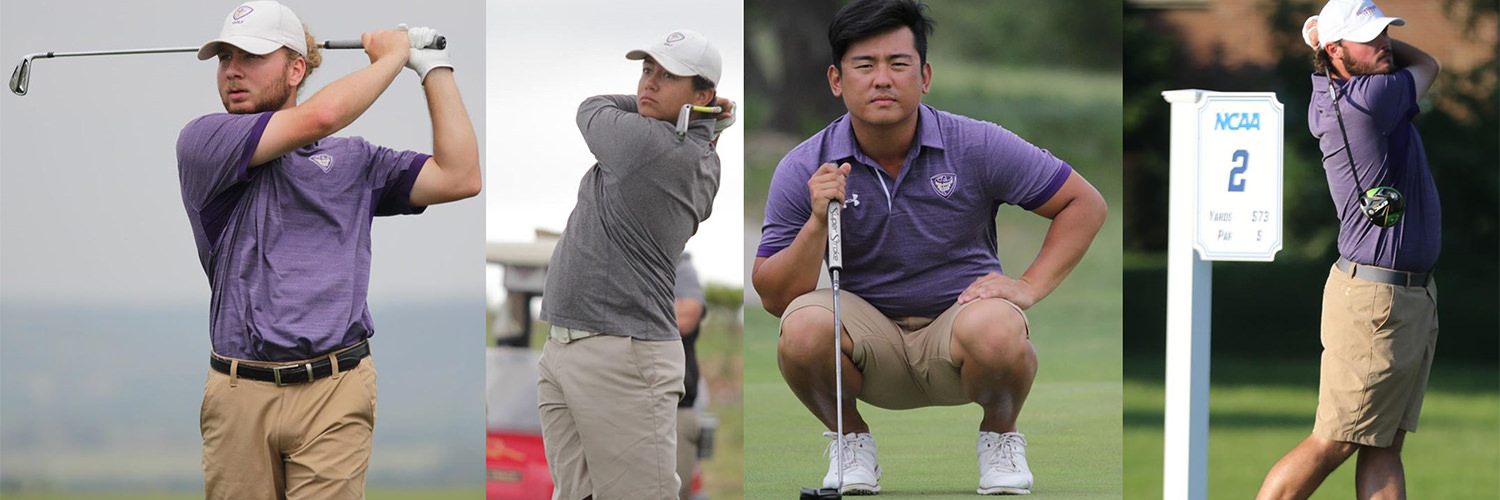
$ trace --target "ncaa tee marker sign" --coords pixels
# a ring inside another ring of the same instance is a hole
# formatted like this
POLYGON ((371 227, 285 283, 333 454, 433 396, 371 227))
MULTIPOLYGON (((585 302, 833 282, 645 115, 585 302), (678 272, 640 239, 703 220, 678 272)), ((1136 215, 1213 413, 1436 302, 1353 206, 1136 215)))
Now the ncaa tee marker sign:
MULTIPOLYGON (((1282 245, 1282 106, 1272 93, 1225 93, 1201 92, 1198 101, 1172 105, 1196 107, 1198 115, 1193 139, 1197 144, 1195 167, 1197 172, 1195 236, 1193 246, 1205 260, 1271 261, 1282 245)), ((1172 141, 1184 139, 1174 127, 1172 141)), ((1172 168, 1179 167, 1174 158, 1172 168)))
POLYGON ((1282 246, 1282 197, 1283 107, 1272 93, 1233 93, 1196 90, 1172 90, 1161 93, 1171 105, 1171 128, 1168 232, 1167 336, 1164 439, 1163 498, 1200 500, 1206 497, 1212 260, 1271 261, 1282 246))

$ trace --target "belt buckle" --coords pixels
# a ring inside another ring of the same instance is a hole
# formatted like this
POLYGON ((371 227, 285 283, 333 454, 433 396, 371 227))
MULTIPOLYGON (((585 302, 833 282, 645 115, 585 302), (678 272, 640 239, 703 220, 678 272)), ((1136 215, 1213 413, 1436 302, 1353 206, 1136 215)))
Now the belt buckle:
POLYGON ((301 365, 287 365, 272 368, 275 384, 282 387, 292 385, 294 383, 284 383, 282 379, 282 369, 292 369, 301 368, 305 369, 308 377, 305 382, 310 383, 315 379, 311 363, 306 363, 301 365))
POLYGON ((589 332, 563 327, 553 327, 549 333, 549 337, 554 339, 563 344, 568 344, 594 335, 589 332))

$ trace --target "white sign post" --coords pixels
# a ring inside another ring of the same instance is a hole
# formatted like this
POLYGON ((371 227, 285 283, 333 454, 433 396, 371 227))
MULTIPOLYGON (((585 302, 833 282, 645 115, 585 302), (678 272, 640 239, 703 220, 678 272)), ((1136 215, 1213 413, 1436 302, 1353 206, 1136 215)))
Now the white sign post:
POLYGON ((1212 260, 1271 261, 1282 246, 1282 176, 1283 108, 1273 93, 1231 93, 1196 90, 1172 90, 1161 93, 1171 105, 1171 123, 1167 300, 1167 321, 1163 485, 1163 499, 1206 499, 1207 494, 1208 407, 1212 260))

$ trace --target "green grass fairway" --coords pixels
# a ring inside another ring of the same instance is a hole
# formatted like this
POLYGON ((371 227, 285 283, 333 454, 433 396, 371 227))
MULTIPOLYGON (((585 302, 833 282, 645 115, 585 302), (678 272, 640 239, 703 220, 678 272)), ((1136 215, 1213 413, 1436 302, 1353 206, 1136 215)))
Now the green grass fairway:
MULTIPOLYGON (((1317 362, 1263 362, 1215 358, 1211 366, 1213 378, 1210 403, 1209 498, 1240 499, 1253 497, 1270 466, 1311 432, 1313 413, 1317 403, 1317 362)), ((1500 398, 1494 385, 1500 374, 1493 365, 1443 366, 1435 365, 1417 433, 1408 436, 1403 451, 1408 493, 1411 498, 1472 499, 1500 499, 1500 484, 1496 480, 1496 471, 1500 471, 1500 421, 1500 398)), ((1126 427, 1124 442, 1130 460, 1125 475, 1125 499, 1161 499, 1162 422, 1163 394, 1160 360, 1143 360, 1138 363, 1155 365, 1138 376, 1135 359, 1125 387, 1124 416, 1126 427)), ((1354 461, 1353 457, 1327 479, 1312 499, 1345 499, 1354 497, 1354 461)))
MULTIPOLYGON (((1028 439, 1028 459, 1037 481, 1034 498, 1120 498, 1122 470, 1119 310, 1119 287, 1066 286, 1030 312, 1034 341, 1042 366, 1018 426, 1028 439)), ((827 442, 820 426, 788 390, 775 365, 776 319, 763 311, 746 309, 745 435, 745 498, 785 498, 801 487, 818 486, 829 462, 821 455, 827 442)), ((976 405, 889 412, 863 405, 861 410, 871 425, 878 444, 883 475, 881 496, 936 498, 973 498, 978 480, 974 447, 980 411, 976 405)))

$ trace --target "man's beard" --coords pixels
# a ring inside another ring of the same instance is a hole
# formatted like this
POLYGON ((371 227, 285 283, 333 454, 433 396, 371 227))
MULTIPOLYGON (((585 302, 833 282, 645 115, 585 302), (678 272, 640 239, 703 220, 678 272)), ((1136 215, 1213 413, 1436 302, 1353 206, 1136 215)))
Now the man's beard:
POLYGON ((1377 53, 1375 58, 1370 64, 1364 64, 1354 60, 1346 49, 1340 58, 1348 74, 1351 76, 1389 73, 1391 68, 1387 67, 1383 71, 1380 67, 1383 61, 1390 57, 1389 51, 1382 51, 1377 53))
MULTIPOLYGON (((253 114, 280 110, 285 102, 290 98, 295 89, 286 83, 286 76, 285 71, 273 84, 257 96, 252 102, 254 106, 252 110, 243 114, 253 114), (263 94, 264 99, 258 97, 263 94)), ((226 94, 222 99, 227 112, 230 108, 230 103, 226 94)))

